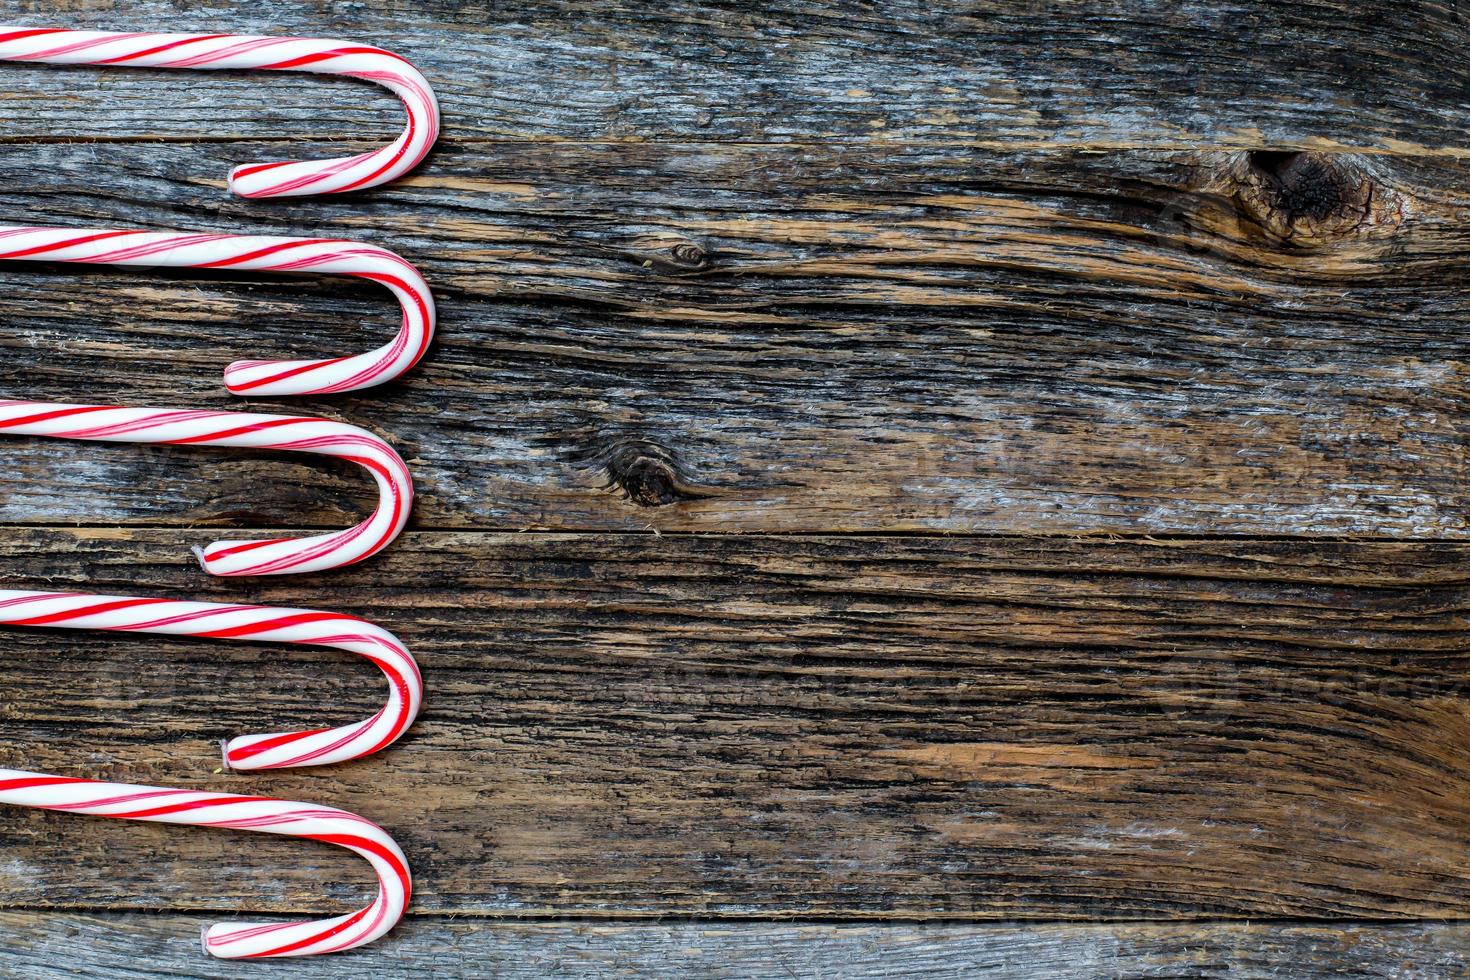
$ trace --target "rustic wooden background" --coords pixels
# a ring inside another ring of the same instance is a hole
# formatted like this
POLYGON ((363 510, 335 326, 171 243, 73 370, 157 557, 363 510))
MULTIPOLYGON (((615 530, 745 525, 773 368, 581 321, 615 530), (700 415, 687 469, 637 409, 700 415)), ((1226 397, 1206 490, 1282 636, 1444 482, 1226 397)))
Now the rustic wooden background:
MULTIPOLYGON (((0 222, 354 236, 401 251, 427 274, 443 307, 441 341, 401 383, 346 398, 253 404, 338 417, 382 432, 412 462, 422 495, 411 531, 385 556, 342 573, 260 582, 206 581, 186 551, 222 528, 324 528, 358 519, 372 491, 350 467, 246 453, 7 440, 0 478, 0 583, 251 600, 362 612, 409 641, 430 684, 420 724, 386 755, 330 770, 240 776, 215 772, 221 735, 361 717, 381 695, 372 670, 345 654, 27 631, 1 633, 0 764, 125 781, 248 791, 344 805, 394 831, 418 875, 411 918, 367 951, 308 965, 220 966, 197 952, 197 926, 242 911, 294 916, 351 907, 369 888, 360 861, 324 846, 0 809, 0 972, 189 976, 623 976, 662 971, 724 976, 1440 975, 1470 971, 1470 430, 1464 420, 1470 362, 1468 16, 1458 3, 894 1, 872 4, 273 1, 199 10, 183 0, 2 0, 3 19, 30 25, 344 36, 397 49, 433 79, 446 111, 446 139, 414 177, 368 193, 323 200, 242 203, 222 190, 229 163, 326 154, 388 138, 402 122, 392 96, 369 85, 328 78, 0 66, 0 222)), ((217 379, 227 360, 349 352, 393 329, 392 304, 369 284, 13 265, 0 269, 0 395, 40 399, 237 408, 217 379)))

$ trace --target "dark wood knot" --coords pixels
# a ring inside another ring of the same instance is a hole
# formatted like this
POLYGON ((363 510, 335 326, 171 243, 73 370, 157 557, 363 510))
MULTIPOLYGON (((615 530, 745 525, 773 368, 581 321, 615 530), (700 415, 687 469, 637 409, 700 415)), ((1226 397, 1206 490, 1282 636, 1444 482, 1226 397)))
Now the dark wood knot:
POLYGON ((645 268, 669 271, 700 271, 709 267, 711 260, 709 250, 699 242, 682 236, 665 234, 643 236, 633 243, 628 253, 645 268))
POLYGON ((1366 232, 1396 227, 1404 218, 1404 202, 1402 196, 1382 186, 1362 159, 1352 155, 1289 151, 1253 151, 1246 155, 1244 168, 1236 173, 1236 198, 1243 212, 1270 237, 1292 246, 1306 248, 1318 247, 1361 237, 1366 232))
POLYGON ((691 270, 704 268, 708 263, 708 253, 704 246, 694 241, 683 241, 672 246, 669 250, 670 258, 675 264, 691 270))
POLYGON ((709 495, 692 485, 676 455, 668 448, 645 439, 618 439, 599 454, 606 477, 603 489, 614 488, 630 501, 642 507, 664 506, 684 500, 700 499, 709 495))

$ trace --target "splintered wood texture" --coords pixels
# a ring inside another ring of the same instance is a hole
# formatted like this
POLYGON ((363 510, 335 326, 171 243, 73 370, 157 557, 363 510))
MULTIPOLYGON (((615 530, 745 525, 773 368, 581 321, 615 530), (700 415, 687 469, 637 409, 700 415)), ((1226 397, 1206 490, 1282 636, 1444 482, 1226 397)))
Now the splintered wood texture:
MULTIPOLYGON (((421 489, 419 528, 740 531, 913 531, 1318 534, 1465 536, 1469 510, 1462 403, 1470 335, 1464 276, 1470 173, 1454 162, 1270 153, 994 153, 965 149, 449 143, 421 173, 386 190, 320 201, 234 202, 218 186, 227 165, 280 149, 263 144, 0 146, 0 209, 17 222, 359 236, 398 250, 426 272, 443 306, 442 336, 429 359, 399 383, 350 397, 247 405, 331 415, 375 427, 404 451, 421 489)), ((397 321, 392 297, 370 283, 9 263, 0 271, 4 391, 40 399, 241 408, 220 389, 219 372, 232 358, 342 354, 380 342, 397 321)), ((357 518, 368 490, 350 467, 250 454, 10 440, 0 484, 0 521, 329 525, 357 518)))
POLYGON ((424 917, 407 920, 374 953, 256 964, 208 962, 199 956, 196 939, 199 926, 211 920, 197 914, 0 912, 0 931, 9 942, 0 949, 0 976, 29 980, 65 962, 82 974, 130 980, 159 976, 231 979, 248 976, 357 980, 364 975, 454 977, 466 980, 694 976, 754 980, 843 977, 930 980, 983 976, 990 980, 1095 980, 1099 977, 1217 978, 1279 976, 1303 980, 1337 980, 1342 977, 1458 977, 1470 969, 1470 929, 1463 924, 1149 924, 917 925, 713 923, 602 923, 480 922, 467 918, 424 917))
MULTIPOLYGON (((431 679, 425 715, 393 752, 326 773, 214 774, 221 736, 343 722, 381 704, 381 681, 350 655, 272 647, 25 630, 7 630, 0 764, 129 781, 237 790, 341 805, 388 825, 414 862, 417 911, 486 915, 683 915, 949 918, 1226 916, 1451 917, 1470 915, 1470 789, 1463 762, 1467 736, 1466 546, 1447 544, 691 536, 414 533, 374 565, 331 576, 333 608, 370 615, 408 641, 431 679)), ((0 813, 0 892, 12 906, 253 910, 285 913, 349 904, 367 887, 361 862, 330 847, 9 809, 0 813)), ((309 603, 321 581, 205 582, 190 561, 183 531, 10 530, 0 542, 0 579, 11 585, 309 603)))
MULTIPOLYGON (((914 141, 1057 146, 1279 146, 1465 150, 1470 120, 1463 58, 1470 27, 1454 3, 1284 3, 1277 0, 1160 3, 908 0, 833 5, 803 0, 750 4, 449 0, 346 3, 271 1, 203 8, 187 0, 6 0, 7 19, 28 26, 342 36, 390 47, 420 65, 440 93, 448 128, 459 136, 529 139, 699 139, 773 142, 914 141)), ((367 84, 308 76, 191 73, 187 81, 161 81, 157 71, 6 67, 4 85, 26 100, 6 113, 9 138, 172 136, 355 137, 378 132, 387 137, 399 121, 393 99, 367 84)))

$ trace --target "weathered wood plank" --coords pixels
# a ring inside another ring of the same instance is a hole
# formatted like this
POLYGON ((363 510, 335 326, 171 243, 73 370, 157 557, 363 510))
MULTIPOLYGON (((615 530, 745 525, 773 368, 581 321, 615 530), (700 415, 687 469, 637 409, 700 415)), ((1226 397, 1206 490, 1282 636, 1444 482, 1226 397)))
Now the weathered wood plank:
MULTIPOLYGON (((417 62, 439 88, 450 132, 460 136, 575 139, 658 139, 978 142, 997 145, 1302 147, 1467 148, 1470 113, 1462 51, 1470 36, 1454 4, 1279 3, 1272 0, 1202 3, 893 0, 834 9, 806 0, 750 5, 539 2, 273 3, 201 11, 183 0, 5 0, 4 19, 29 25, 343 35, 392 47, 417 62)), ((302 77, 191 78, 185 85, 129 70, 70 70, 0 66, 0 131, 10 138, 204 136, 286 137, 388 135, 397 121, 390 100, 363 85, 302 77)))
MULTIPOLYGON (((1156 541, 415 534, 370 567, 296 581, 206 582, 190 564, 183 531, 6 530, 0 537, 0 579, 10 584, 313 604, 366 613, 402 635, 420 657, 430 686, 425 716, 392 753, 331 771, 212 776, 221 735, 337 722, 370 709, 379 695, 370 669, 338 654, 9 630, 0 718, 0 764, 130 781, 237 789, 345 805, 387 825, 414 860, 417 910, 484 914, 802 916, 968 918, 1197 916, 1450 917, 1470 914, 1470 789, 1462 759, 1469 731, 1466 546, 1372 542, 1156 541)), ((0 812, 0 905, 306 911, 351 903, 363 890, 361 863, 329 847, 14 810, 0 812)))
POLYGON ((1470 969, 1470 930, 1463 923, 1324 925, 1259 923, 958 925, 876 925, 725 923, 545 923, 428 917, 410 919, 371 952, 257 965, 208 961, 197 949, 198 916, 0 911, 0 976, 29 979, 57 971, 117 978, 170 977, 233 978, 242 976, 358 978, 367 970, 377 976, 484 978, 488 980, 677 976, 780 980, 796 978, 1006 978, 1189 977, 1339 978, 1344 977, 1421 978, 1461 975, 1470 969))
MULTIPOLYGON (((236 145, 0 148, 0 209, 12 221, 341 234, 395 246, 427 271, 444 302, 443 338, 427 362, 400 384, 348 399, 269 404, 264 409, 321 411, 379 427, 416 462, 420 527, 794 531, 1134 532, 1465 536, 1470 509, 1463 418, 1470 304, 1462 285, 1470 172, 1460 165, 1338 157, 992 154, 961 150, 746 147, 706 143, 675 146, 470 145, 446 147, 434 172, 364 198, 284 203, 235 202, 196 177, 250 151, 236 145)), ((236 356, 316 355, 353 349, 391 329, 391 304, 373 285, 90 271, 12 263, 0 270, 0 395, 228 407, 217 372, 236 356)), ((364 490, 353 473, 249 456, 14 441, 0 483, 0 520, 11 522, 329 523, 350 519, 364 490)))

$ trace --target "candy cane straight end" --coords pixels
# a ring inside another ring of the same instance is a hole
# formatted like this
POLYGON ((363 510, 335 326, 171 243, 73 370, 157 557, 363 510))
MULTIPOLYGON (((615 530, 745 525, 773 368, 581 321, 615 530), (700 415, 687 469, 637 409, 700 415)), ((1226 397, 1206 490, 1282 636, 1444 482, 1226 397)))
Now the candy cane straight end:
POLYGON ((246 169, 245 165, 239 165, 231 169, 227 177, 227 188, 233 195, 246 199, 257 200, 270 198, 269 195, 250 190, 248 184, 243 185, 239 179, 242 172, 246 169))

